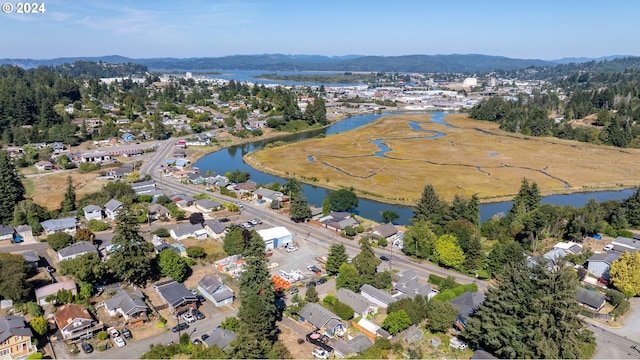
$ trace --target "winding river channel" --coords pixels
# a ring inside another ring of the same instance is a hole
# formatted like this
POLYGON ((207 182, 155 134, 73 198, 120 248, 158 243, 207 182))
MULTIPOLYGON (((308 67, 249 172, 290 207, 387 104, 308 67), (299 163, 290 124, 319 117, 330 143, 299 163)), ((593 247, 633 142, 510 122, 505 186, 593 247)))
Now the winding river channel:
MULTIPOLYGON (((203 172, 209 170, 221 174, 238 169, 251 174, 251 179, 256 182, 265 184, 276 182, 284 183, 286 179, 268 174, 253 168, 244 162, 243 156, 249 152, 261 149, 267 144, 277 141, 292 142, 312 138, 322 134, 330 135, 358 128, 390 113, 384 114, 370 114, 350 117, 325 128, 306 132, 287 135, 281 137, 251 142, 222 149, 207 155, 198 160, 194 165, 203 172)), ((543 198, 542 203, 582 207, 589 199, 593 198, 600 202, 610 200, 621 200, 627 198, 637 190, 627 188, 626 190, 577 193, 564 195, 551 195, 543 198)), ((384 203, 361 198, 356 213, 361 216, 377 221, 381 221, 381 212, 385 210, 393 210, 401 216, 395 223, 400 224, 409 224, 409 220, 413 215, 411 207, 384 203)), ((495 214, 508 212, 512 205, 511 201, 482 204, 480 208, 481 222, 485 221, 495 214)), ((330 190, 313 185, 303 184, 304 193, 311 205, 320 206, 330 190)), ((432 112, 431 121, 452 127, 454 126, 444 121, 445 112, 432 112)), ((383 156, 389 149, 384 143, 384 138, 371 140, 379 147, 380 151, 376 152, 376 156, 383 156)), ((428 137, 434 138, 446 136, 446 133, 431 133, 428 137)), ((419 130, 419 122, 412 122, 411 126, 419 130)), ((310 156, 308 161, 314 161, 310 156)))

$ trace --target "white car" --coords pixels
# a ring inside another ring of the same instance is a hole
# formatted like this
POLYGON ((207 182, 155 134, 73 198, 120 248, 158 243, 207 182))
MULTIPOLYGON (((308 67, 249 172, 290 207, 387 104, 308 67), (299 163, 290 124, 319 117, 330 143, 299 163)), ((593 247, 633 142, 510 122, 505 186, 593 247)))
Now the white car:
POLYGON ((467 348, 467 343, 466 343, 458 338, 456 337, 455 337, 450 340, 450 347, 455 348, 453 349, 463 350, 467 348))
POLYGON ((312 351, 312 355, 314 358, 323 359, 327 359, 328 357, 328 355, 326 351, 320 348, 316 348, 312 351))
POLYGON ((238 202, 236 202, 235 205, 240 209, 244 208, 244 205, 242 203, 238 202))
POLYGON ((603 250, 605 251, 609 251, 613 249, 614 245, 613 244, 609 244, 605 246, 604 246, 603 250))
POLYGON ((297 248, 299 247, 287 247, 287 252, 293 252, 299 249, 297 248))
POLYGON ((107 330, 108 333, 110 337, 114 338, 119 336, 120 335, 118 330, 114 327, 109 327, 107 330))
POLYGON ((117 336, 113 338, 114 343, 119 347, 124 347, 126 344, 124 340, 119 336, 117 336))
POLYGON ((196 318, 189 312, 187 312, 182 315, 183 320, 187 322, 188 323, 192 323, 196 322, 196 318))

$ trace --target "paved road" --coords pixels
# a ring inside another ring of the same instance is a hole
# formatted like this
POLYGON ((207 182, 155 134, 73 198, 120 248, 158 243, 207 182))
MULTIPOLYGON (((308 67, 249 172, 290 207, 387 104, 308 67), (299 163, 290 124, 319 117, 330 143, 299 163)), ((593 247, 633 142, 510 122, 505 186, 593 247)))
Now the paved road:
POLYGON ((593 359, 640 359, 640 344, 619 335, 615 334, 608 329, 591 323, 589 323, 589 327, 593 332, 596 339, 597 349, 593 359))

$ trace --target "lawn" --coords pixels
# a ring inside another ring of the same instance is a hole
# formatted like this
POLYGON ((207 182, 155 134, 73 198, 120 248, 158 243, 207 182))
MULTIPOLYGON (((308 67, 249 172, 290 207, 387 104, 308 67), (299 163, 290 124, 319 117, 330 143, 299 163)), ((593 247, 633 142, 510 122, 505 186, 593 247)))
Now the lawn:
POLYGON ((510 199, 518 190, 524 177, 537 183, 543 194, 565 193, 634 187, 640 185, 640 168, 637 161, 640 150, 615 148, 553 138, 530 137, 501 131, 495 123, 470 120, 463 114, 449 114, 445 119, 455 127, 449 127, 429 121, 430 114, 399 114, 386 116, 364 127, 322 138, 311 139, 261 150, 246 155, 244 160, 258 169, 284 177, 295 177, 306 182, 329 188, 353 187, 360 196, 381 201, 400 204, 413 204, 420 196, 425 184, 431 183, 443 199, 450 200, 457 194, 468 197, 475 193, 485 202, 510 199), (374 155, 381 150, 372 140, 377 140, 389 148, 384 157, 374 155), (412 129, 408 124, 413 121, 419 123, 420 129, 412 129), (446 134, 436 139, 429 138, 438 131, 446 134))
POLYGON ((95 180, 99 174, 98 172, 86 173, 81 173, 77 170, 71 170, 71 171, 44 173, 40 175, 22 179, 24 180, 26 191, 26 197, 32 198, 34 202, 50 210, 54 210, 59 208, 64 196, 64 192, 67 186, 68 176, 71 176, 73 185, 75 186, 76 195, 77 199, 81 199, 84 195, 99 191, 107 184, 107 180, 95 180))

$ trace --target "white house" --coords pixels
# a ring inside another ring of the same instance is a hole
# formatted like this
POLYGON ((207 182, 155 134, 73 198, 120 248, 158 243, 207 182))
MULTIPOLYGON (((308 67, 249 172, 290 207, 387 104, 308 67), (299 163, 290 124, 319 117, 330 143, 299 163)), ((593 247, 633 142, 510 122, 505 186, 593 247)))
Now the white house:
POLYGON ((0 225, 0 241, 5 240, 10 240, 10 241, 14 239, 14 235, 15 231, 13 227, 8 225, 0 225))
POLYGON ((75 234, 77 225, 77 221, 76 217, 67 217, 69 218, 55 219, 51 219, 44 221, 40 223, 44 231, 47 236, 55 233, 62 232, 67 233, 71 235, 75 234))
POLYGON ((139 289, 132 292, 128 292, 122 289, 120 289, 116 295, 109 299, 105 300, 104 304, 106 309, 111 317, 115 317, 119 314, 126 320, 132 322, 144 321, 149 310, 149 309, 144 300, 144 294, 139 289))
POLYGON ((84 241, 79 241, 59 250, 58 253, 59 261, 69 260, 88 253, 93 253, 99 256, 99 253, 95 245, 91 244, 90 242, 84 241))
POLYGON ((207 233, 203 228, 201 224, 192 224, 188 223, 190 224, 185 224, 179 225, 175 228, 170 230, 170 235, 173 239, 178 241, 183 240, 190 237, 196 237, 194 238, 204 239, 207 237, 207 233), (204 237, 202 237, 202 233, 204 233, 204 237))
POLYGON ((253 192, 253 196, 254 200, 260 203, 264 203, 267 205, 271 204, 272 201, 276 200, 281 201, 283 197, 283 193, 264 188, 259 188, 253 192))
POLYGON ((284 227, 280 226, 266 229, 257 230, 258 234, 264 239, 266 251, 267 250, 283 247, 281 248, 292 246, 293 240, 292 233, 284 227))
POLYGON ((115 199, 111 199, 104 206, 106 217, 111 220, 115 220, 117 216, 118 210, 122 207, 123 203, 115 199))
POLYGON ((364 284, 360 289, 360 294, 365 298, 375 304, 386 309, 388 305, 398 300, 390 294, 382 290, 376 288, 368 284, 364 284))
POLYGON ((234 295, 233 290, 219 280, 207 274, 198 282, 198 290, 202 293, 204 297, 208 299, 217 307, 232 303, 234 299, 234 295))
POLYGON ((218 240, 222 238, 225 234, 226 229, 226 225, 220 222, 216 219, 213 219, 205 221, 204 225, 204 229, 211 238, 218 240))
POLYGON ((102 210, 99 206, 91 204, 89 205, 88 205, 83 208, 85 219, 88 221, 93 219, 98 220, 102 220, 102 210))

